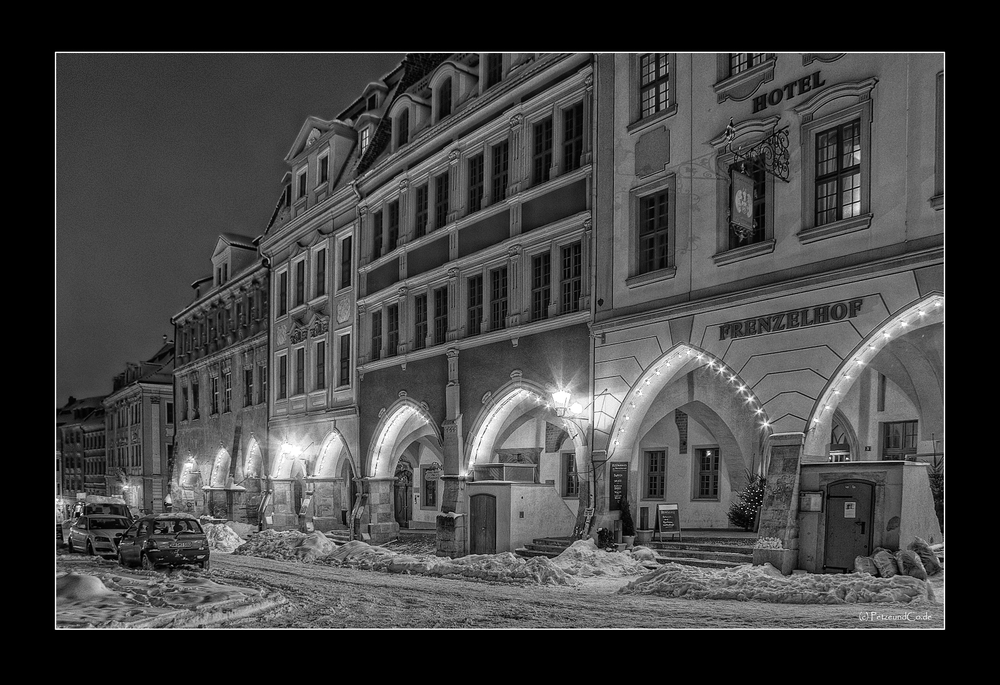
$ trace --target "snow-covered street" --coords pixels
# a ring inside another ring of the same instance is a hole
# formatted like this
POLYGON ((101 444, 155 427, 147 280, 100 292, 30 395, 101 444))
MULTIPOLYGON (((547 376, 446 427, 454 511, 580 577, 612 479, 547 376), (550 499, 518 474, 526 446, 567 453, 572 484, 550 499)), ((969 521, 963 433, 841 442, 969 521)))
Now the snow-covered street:
POLYGON ((724 571, 650 563, 642 555, 600 551, 588 541, 577 543, 557 559, 521 559, 510 554, 482 555, 453 560, 435 557, 417 545, 391 544, 380 549, 357 542, 338 545, 317 535, 292 534, 261 536, 237 553, 214 549, 209 572, 190 568, 150 571, 122 568, 113 561, 60 551, 56 559, 56 626, 106 628, 468 628, 497 629, 538 628, 773 628, 777 629, 944 628, 944 572, 925 581, 903 576, 886 579, 861 574, 837 575, 796 574, 785 578, 768 567, 746 566, 724 571))

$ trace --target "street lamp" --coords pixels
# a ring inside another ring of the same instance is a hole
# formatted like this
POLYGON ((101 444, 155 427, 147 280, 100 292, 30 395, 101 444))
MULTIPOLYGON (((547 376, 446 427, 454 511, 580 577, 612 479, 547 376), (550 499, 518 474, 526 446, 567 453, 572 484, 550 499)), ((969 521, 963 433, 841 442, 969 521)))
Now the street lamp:
POLYGON ((585 408, 578 402, 571 402, 571 396, 569 392, 562 390, 552 393, 554 409, 558 417, 566 417, 567 413, 572 417, 580 414, 585 408))

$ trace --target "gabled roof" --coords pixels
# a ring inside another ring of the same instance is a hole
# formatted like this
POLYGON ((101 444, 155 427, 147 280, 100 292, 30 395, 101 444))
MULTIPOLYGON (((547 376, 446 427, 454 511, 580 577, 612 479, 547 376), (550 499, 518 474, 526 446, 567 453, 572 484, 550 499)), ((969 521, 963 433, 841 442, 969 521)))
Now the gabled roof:
POLYGON ((252 250, 256 250, 256 246, 253 242, 253 237, 235 233, 221 233, 215 250, 213 256, 218 254, 226 245, 252 250))
POLYGON ((346 130, 353 130, 350 126, 339 120, 335 119, 327 121, 314 116, 309 116, 303 124, 289 152, 285 157, 285 161, 289 163, 297 157, 319 137, 336 128, 340 127, 346 130))

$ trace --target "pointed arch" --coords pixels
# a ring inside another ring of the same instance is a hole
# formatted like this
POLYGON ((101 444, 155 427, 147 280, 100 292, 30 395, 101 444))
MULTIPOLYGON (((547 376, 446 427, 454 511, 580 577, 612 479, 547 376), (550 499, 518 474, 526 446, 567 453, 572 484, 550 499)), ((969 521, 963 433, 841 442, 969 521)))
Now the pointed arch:
POLYGON ((846 357, 831 376, 814 404, 808 417, 804 454, 815 458, 823 456, 829 439, 834 412, 855 382, 861 369, 868 364, 884 349, 896 339, 914 330, 943 323, 944 295, 939 293, 931 293, 902 308, 873 329, 846 357))
POLYGON ((376 426, 369 449, 368 477, 388 478, 393 476, 396 462, 400 453, 413 441, 422 440, 443 459, 443 453, 440 429, 424 407, 409 397, 403 396, 387 409, 376 426))
POLYGON ((352 469, 354 469, 353 458, 348 443, 339 430, 333 428, 324 439, 318 453, 316 464, 312 476, 320 478, 335 478, 342 470, 342 461, 351 462, 352 469))
MULTIPOLYGON (((517 377, 499 388, 490 397, 478 414, 470 429, 470 437, 461 471, 463 475, 469 472, 475 464, 489 463, 492 458, 492 452, 499 439, 524 415, 542 407, 550 408, 548 391, 539 383, 517 377)), ((561 418, 554 415, 546 418, 549 422, 560 424, 572 438, 576 447, 578 468, 583 468, 582 459, 587 446, 586 432, 578 419, 561 418)))
POLYGON ((209 481, 209 486, 215 488, 221 488, 226 487, 230 463, 230 453, 221 445, 213 461, 212 469, 209 481))
POLYGON ((244 459, 244 464, 241 471, 237 471, 237 481, 240 482, 248 478, 260 478, 263 476, 262 469, 262 452, 259 444, 255 436, 251 434, 247 447, 244 459))

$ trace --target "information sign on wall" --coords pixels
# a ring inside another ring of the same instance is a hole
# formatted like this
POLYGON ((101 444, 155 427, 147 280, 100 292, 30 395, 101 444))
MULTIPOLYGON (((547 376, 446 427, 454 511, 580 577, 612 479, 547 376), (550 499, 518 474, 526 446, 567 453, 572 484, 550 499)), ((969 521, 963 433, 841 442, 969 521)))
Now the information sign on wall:
POLYGON ((626 496, 627 490, 628 462, 612 462, 610 465, 610 494, 609 511, 615 511, 620 509, 620 500, 626 496))

